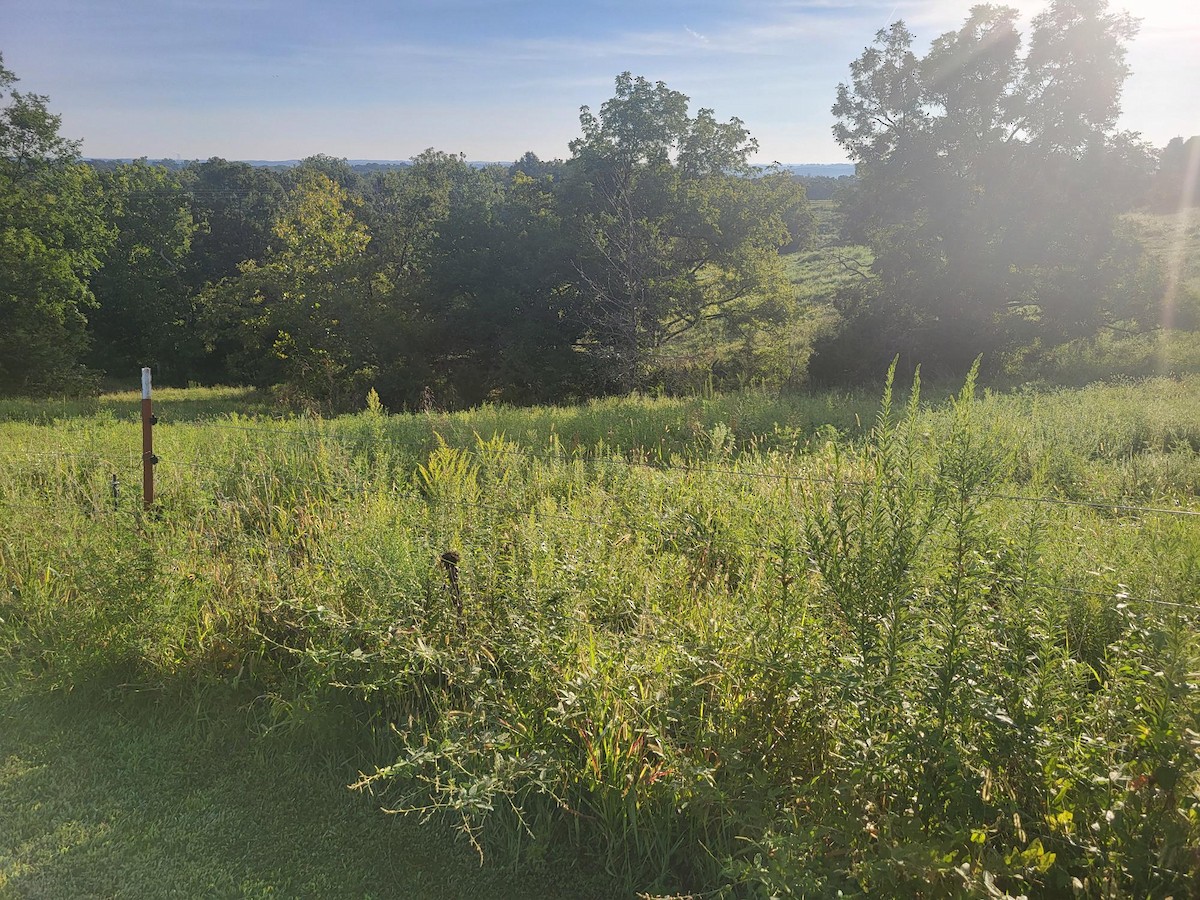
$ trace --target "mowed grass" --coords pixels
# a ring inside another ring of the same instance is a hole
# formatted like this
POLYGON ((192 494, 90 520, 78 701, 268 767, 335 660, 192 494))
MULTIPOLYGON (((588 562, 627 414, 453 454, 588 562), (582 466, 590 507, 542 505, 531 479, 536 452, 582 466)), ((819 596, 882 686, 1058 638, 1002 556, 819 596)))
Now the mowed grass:
MULTIPOLYGON (((43 420, 33 406, 0 429, 0 641, 32 681, 12 686, 14 701, 58 719, 121 716, 148 726, 142 738, 102 738, 102 759, 143 758, 148 782, 176 769, 175 733, 198 771, 215 766, 223 792, 126 788, 134 799, 111 821, 155 820, 161 794, 197 795, 195 815, 178 832, 206 831, 206 859, 224 857, 230 845, 202 823, 229 798, 300 797, 276 816, 229 815, 290 842, 320 845, 316 822, 334 822, 333 848, 363 822, 408 835, 375 805, 431 814, 432 842, 473 865, 473 841, 491 866, 560 872, 566 860, 586 863, 580 890, 741 895, 1038 896, 1186 896, 1198 884, 1200 832, 1200 384, 1194 376, 1057 391, 916 396, 740 394, 688 400, 634 397, 568 407, 388 415, 378 407, 333 420, 233 415, 162 394, 157 507, 141 511, 136 397, 119 398, 110 413, 43 420), (249 788, 219 762, 226 743, 261 777, 249 788), (376 802, 344 790, 361 770, 376 802), (330 816, 324 797, 350 804, 330 816)), ((240 875, 215 892, 292 877, 278 892, 323 892, 303 858, 270 875, 240 875)), ((24 801, 15 820, 52 836, 62 823, 24 801)), ((41 758, 48 772, 83 748, 58 737, 41 758)), ((99 847, 107 820, 79 819, 99 847)), ((496 895, 484 882, 463 881, 462 895, 496 895)))
POLYGON ((567 866, 552 877, 481 866, 479 856, 444 827, 379 813, 379 804, 344 787, 356 774, 330 757, 346 748, 305 746, 261 735, 234 697, 209 695, 206 699, 137 692, 111 685, 83 685, 74 692, 52 691, 8 659, 0 661, 0 898, 181 898, 218 897, 424 898, 604 896, 603 886, 585 882, 567 866))

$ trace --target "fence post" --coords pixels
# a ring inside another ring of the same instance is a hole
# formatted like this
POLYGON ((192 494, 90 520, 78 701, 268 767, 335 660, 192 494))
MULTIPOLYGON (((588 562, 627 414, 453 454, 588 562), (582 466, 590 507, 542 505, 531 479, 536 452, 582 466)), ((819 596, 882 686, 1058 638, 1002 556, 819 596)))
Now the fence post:
POLYGON ((462 596, 459 581, 459 571, 458 567, 460 560, 460 554, 452 549, 442 553, 440 560, 446 571, 449 584, 454 603, 458 630, 461 638, 466 636, 466 629, 462 596))
POLYGON ((151 392, 151 368, 143 367, 141 371, 142 389, 141 414, 142 424, 143 460, 143 497, 145 509, 150 509, 154 501, 154 466, 159 462, 153 451, 153 426, 156 422, 156 418, 153 414, 151 392))

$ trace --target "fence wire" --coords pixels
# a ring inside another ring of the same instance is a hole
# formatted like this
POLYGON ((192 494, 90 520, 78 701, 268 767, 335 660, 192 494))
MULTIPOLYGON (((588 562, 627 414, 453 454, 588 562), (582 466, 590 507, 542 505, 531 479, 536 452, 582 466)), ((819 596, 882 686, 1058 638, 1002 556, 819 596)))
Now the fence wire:
MULTIPOLYGON (((523 462, 593 465, 720 478, 769 480, 789 487, 810 483, 845 488, 864 488, 874 486, 866 480, 828 478, 809 473, 756 471, 702 463, 687 463, 579 453, 536 453, 520 448, 494 447, 483 453, 467 450, 475 460, 487 463, 487 456, 504 455, 523 462)), ((796 664, 742 651, 732 646, 702 640, 680 623, 645 608, 632 610, 632 628, 611 632, 615 638, 651 647, 658 646, 722 669, 731 664, 790 677, 800 674, 796 664)), ((996 492, 985 498, 1024 504, 1079 508, 1123 514, 1191 518, 1200 516, 1200 511, 1130 503, 1127 498, 1083 500, 996 492)), ((1101 590, 1032 578, 1009 578, 1005 586, 1091 597, 1128 604, 1171 609, 1185 615, 1200 615, 1200 605, 1132 594, 1122 584, 1115 590, 1101 590)), ((612 519, 572 515, 532 505, 523 507, 459 498, 439 502, 458 509, 508 517, 558 521, 605 531, 637 524, 612 519)), ((142 467, 142 455, 132 451, 125 455, 85 450, 37 450, 2 448, 0 458, 19 458, 29 462, 71 460, 122 472, 142 467)), ((347 445, 353 440, 321 425, 303 421, 294 428, 289 421, 271 428, 233 423, 203 422, 198 427, 305 442, 313 439, 347 445)), ((165 474, 172 471, 267 481, 274 474, 244 462, 232 467, 205 461, 167 457, 159 469, 165 474)), ((342 479, 314 478, 325 489, 360 492, 397 489, 393 479, 383 483, 351 476, 342 479)), ((1052 846, 1100 861, 1107 855, 1101 848, 1040 829, 1038 837, 1052 846)), ((576 615, 541 605, 527 612, 567 630, 600 627, 576 615)), ((332 566, 352 568, 357 574, 377 578, 383 570, 340 559, 332 566)), ((832 687, 841 682, 828 672, 804 670, 804 678, 819 681, 827 678, 832 687)), ((1192 875, 1156 865, 1157 875, 1182 881, 1192 875)), ((289 554, 289 546, 271 543, 264 549, 268 557, 289 554)), ((681 533, 659 530, 658 538, 679 538, 681 533)), ((13 507, 17 498, 0 498, 0 506, 13 507)), ((45 508, 43 504, 25 502, 32 512, 45 508)))
MULTIPOLYGON (((508 448, 489 448, 489 453, 542 462, 564 462, 579 461, 596 465, 725 477, 822 484, 843 487, 866 487, 871 484, 863 480, 824 477, 805 472, 767 472, 694 463, 671 462, 661 458, 657 461, 575 451, 549 454, 518 447, 508 448)), ((1063 497, 1026 495, 1017 493, 993 493, 991 499, 1021 503, 1092 509, 1098 511, 1124 514, 1157 515, 1185 518, 1200 518, 1200 510, 1146 505, 1127 497, 1071 499, 1063 497)), ((268 427, 213 421, 204 421, 180 423, 176 427, 196 427, 288 438, 318 438, 348 447, 355 439, 326 426, 323 420, 279 420, 279 425, 268 427)), ((427 438, 435 439, 440 435, 432 426, 427 438)), ((653 451, 642 449, 627 452, 648 455, 653 451)), ((931 491, 936 489, 929 486, 918 486, 918 490, 931 491)), ((466 452, 479 453, 468 448, 459 448, 466 452)))
MULTIPOLYGON (((646 458, 650 451, 635 450, 639 458, 583 452, 579 449, 566 452, 541 453, 520 447, 491 447, 485 452, 469 448, 459 448, 486 465, 489 456, 505 456, 523 462, 564 465, 576 462, 594 466, 725 478, 766 480, 786 485, 819 484, 843 489, 873 487, 874 483, 860 479, 834 478, 803 472, 768 472, 689 462, 671 462, 661 456, 653 462, 646 458)), ((315 450, 308 440, 327 441, 349 449, 354 437, 342 434, 320 419, 283 419, 270 426, 221 421, 162 422, 160 426, 210 429, 304 441, 304 450, 315 450)), ((1127 497, 1075 499, 996 492, 983 498, 1019 503, 1090 509, 1124 514, 1155 515, 1187 518, 1200 517, 1200 510, 1132 504, 1127 497)), ((1200 613, 1200 605, 1132 595, 1123 590, 1093 590, 1066 584, 1029 581, 1027 587, 1116 600, 1120 603, 1147 604, 1200 613)), ((142 457, 131 451, 123 460, 98 451, 34 450, 18 448, 0 454, 32 459, 62 459, 85 460, 114 469, 141 466, 142 457)), ((523 512, 495 504, 456 499, 458 505, 501 515, 525 515, 603 529, 613 527, 613 520, 577 516, 531 508, 523 512)), ((269 473, 244 464, 237 467, 168 458, 162 460, 164 473, 173 468, 237 478, 267 478, 269 473)), ((360 492, 380 489, 381 483, 343 478, 331 486, 360 492)), ((427 439, 433 440, 440 436, 432 423, 427 439)), ((921 491, 936 490, 929 486, 916 486, 921 491)))
MULTIPOLYGON (((487 502, 459 499, 439 501, 454 507, 516 518, 531 517, 536 520, 560 521, 574 525, 583 525, 603 531, 614 527, 631 525, 612 518, 604 519, 571 515, 532 506, 524 509, 487 502)), ((1181 610, 1191 613, 1200 613, 1200 604, 1191 604, 1151 597, 1142 597, 1130 593, 1120 586, 1115 590, 1102 590, 1082 588, 1067 583, 1010 578, 1008 583, 1035 589, 1117 601, 1118 604, 1141 604, 1181 610)), ((175 461, 164 464, 168 470, 173 468, 240 479, 268 479, 271 473, 246 466, 236 468, 208 463, 175 461)), ((324 488, 341 489, 359 495, 384 488, 394 490, 394 484, 382 485, 378 482, 350 479, 323 482, 324 488)), ((69 453, 42 452, 23 454, 32 458, 79 458, 109 463, 116 467, 113 461, 92 453, 69 453)), ((682 533, 659 529, 656 536, 666 539, 683 537, 682 533)), ((131 456, 127 461, 130 466, 136 463, 140 473, 141 459, 131 456)), ((723 470, 715 470, 723 474, 757 474, 723 470)), ((806 480, 798 476, 781 476, 796 482, 806 480)), ((704 471, 712 475, 713 470, 684 469, 688 471, 704 471)), ((5 505, 13 506, 11 498, 5 505)), ((122 488, 128 489, 129 485, 123 484, 122 488)))

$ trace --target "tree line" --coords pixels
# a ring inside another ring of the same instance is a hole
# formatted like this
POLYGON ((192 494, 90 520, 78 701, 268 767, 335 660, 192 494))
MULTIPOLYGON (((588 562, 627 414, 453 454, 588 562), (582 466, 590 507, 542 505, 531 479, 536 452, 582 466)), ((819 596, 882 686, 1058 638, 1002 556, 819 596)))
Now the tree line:
POLYGON ((1133 21, 1097 0, 1055 0, 1021 36, 1014 9, 975 6, 960 29, 938 37, 922 58, 903 22, 879 32, 836 91, 834 135, 858 168, 857 179, 836 186, 842 241, 869 247, 871 262, 825 298, 836 327, 812 329, 812 300, 799 301, 785 257, 810 248, 818 232, 802 179, 749 163, 758 146, 739 119, 722 120, 666 85, 624 73, 598 111, 584 107, 568 159, 545 161, 530 153, 510 166, 472 167, 460 156, 428 149, 404 168, 356 169, 333 157, 315 156, 290 169, 269 169, 216 159, 170 168, 141 161, 95 168, 84 163, 43 96, 15 90, 16 77, 0 65, 0 389, 3 393, 84 389, 103 373, 121 377, 150 364, 165 383, 220 382, 275 386, 289 399, 333 409, 356 404, 371 386, 392 406, 559 401, 628 390, 803 381, 810 348, 814 375, 843 382, 878 373, 880 362, 898 353, 936 367, 961 368, 968 358, 1054 344, 1107 328, 1152 324, 1162 286, 1121 214, 1139 202, 1167 208, 1177 200, 1193 141, 1172 143, 1162 154, 1115 126, 1133 21))

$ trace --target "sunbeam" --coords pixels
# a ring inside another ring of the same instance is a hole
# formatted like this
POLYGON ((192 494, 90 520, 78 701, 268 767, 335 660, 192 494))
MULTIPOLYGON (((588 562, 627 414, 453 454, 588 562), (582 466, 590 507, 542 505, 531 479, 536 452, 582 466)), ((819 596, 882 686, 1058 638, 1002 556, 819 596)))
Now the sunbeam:
POLYGON ((1167 365, 1167 344, 1169 331, 1173 328, 1187 239, 1195 215, 1198 181, 1200 177, 1200 141, 1189 141, 1190 146, 1175 224, 1175 231, 1167 261, 1167 282, 1165 287, 1162 307, 1159 370, 1165 372, 1167 365))

